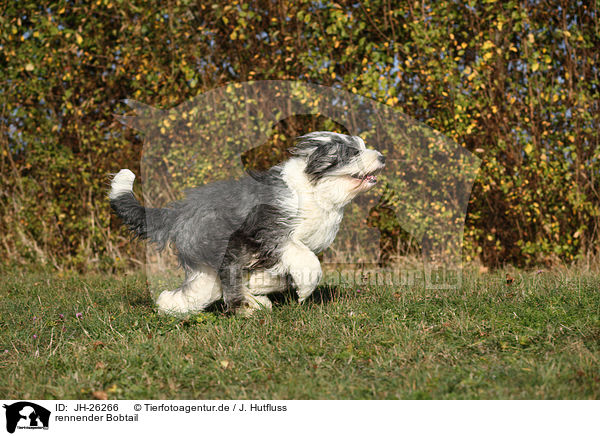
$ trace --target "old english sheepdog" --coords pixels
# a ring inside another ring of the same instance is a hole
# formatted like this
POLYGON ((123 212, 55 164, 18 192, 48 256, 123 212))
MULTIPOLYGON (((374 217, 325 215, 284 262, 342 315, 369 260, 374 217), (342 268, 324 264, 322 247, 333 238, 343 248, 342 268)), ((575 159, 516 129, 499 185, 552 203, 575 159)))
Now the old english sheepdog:
POLYGON ((283 290, 290 283, 295 287, 300 301, 306 300, 313 292, 321 279, 322 271, 317 255, 332 243, 338 231, 345 206, 359 194, 368 191, 377 183, 377 174, 384 168, 385 158, 379 151, 367 149, 361 137, 328 132, 312 132, 297 139, 288 160, 264 172, 250 174, 239 180, 220 181, 189 190, 185 198, 161 208, 144 208, 133 194, 134 173, 127 169, 121 170, 112 180, 109 196, 111 207, 135 236, 155 242, 160 250, 168 243, 174 247, 186 278, 179 289, 162 291, 157 300, 159 311, 171 314, 182 314, 201 311, 222 297, 229 311, 247 314, 258 308, 271 308, 271 300, 265 295, 283 290))

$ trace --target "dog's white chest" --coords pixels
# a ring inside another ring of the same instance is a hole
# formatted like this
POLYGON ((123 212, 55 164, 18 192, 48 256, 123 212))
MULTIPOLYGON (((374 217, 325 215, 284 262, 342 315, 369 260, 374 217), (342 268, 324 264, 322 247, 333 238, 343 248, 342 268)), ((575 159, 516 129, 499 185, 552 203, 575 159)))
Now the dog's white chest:
POLYGON ((305 206, 300 208, 300 220, 293 234, 294 238, 304 244, 312 251, 316 253, 320 253, 332 244, 339 229, 340 224, 343 217, 343 209, 329 211, 321 209, 312 204, 310 208, 305 206))
POLYGON ((298 159, 291 159, 285 166, 283 172, 283 178, 290 189, 292 195, 286 199, 285 206, 294 222, 294 228, 291 235, 293 239, 303 244, 315 253, 319 253, 329 247, 334 240, 339 229, 343 214, 343 201, 336 201, 336 185, 331 185, 328 191, 323 185, 316 189, 310 182, 304 172, 305 162, 298 159))

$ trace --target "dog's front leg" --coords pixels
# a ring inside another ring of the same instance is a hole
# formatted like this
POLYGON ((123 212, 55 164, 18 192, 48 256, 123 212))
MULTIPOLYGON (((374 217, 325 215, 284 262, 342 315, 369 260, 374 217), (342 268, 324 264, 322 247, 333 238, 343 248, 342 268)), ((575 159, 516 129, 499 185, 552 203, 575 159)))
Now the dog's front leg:
POLYGON ((322 275, 321 265, 316 255, 302 243, 291 241, 284 248, 282 256, 282 263, 285 270, 289 273, 293 280, 296 287, 300 303, 307 299, 314 291, 321 279, 322 275))

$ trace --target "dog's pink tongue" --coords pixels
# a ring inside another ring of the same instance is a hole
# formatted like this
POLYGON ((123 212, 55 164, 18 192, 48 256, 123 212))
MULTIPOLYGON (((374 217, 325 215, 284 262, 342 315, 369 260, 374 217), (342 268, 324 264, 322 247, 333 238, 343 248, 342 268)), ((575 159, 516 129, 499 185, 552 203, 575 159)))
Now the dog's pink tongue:
POLYGON ((372 183, 376 183, 377 181, 377 180, 376 176, 372 175, 369 175, 365 177, 365 181, 372 183))

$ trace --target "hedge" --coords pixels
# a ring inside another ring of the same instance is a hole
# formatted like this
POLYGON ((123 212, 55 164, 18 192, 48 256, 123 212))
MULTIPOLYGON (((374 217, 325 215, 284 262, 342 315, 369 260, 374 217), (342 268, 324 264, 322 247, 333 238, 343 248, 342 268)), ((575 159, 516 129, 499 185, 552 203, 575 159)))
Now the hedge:
MULTIPOLYGON (((439 131, 483 160, 469 202, 463 245, 464 260, 478 259, 490 266, 505 264, 532 265, 574 261, 597 251, 600 227, 600 155, 599 132, 600 17, 597 3, 581 1, 428 1, 402 2, 374 1, 329 3, 305 0, 295 2, 156 0, 39 1, 23 0, 0 4, 0 178, 0 257, 4 263, 47 263, 58 268, 107 269, 124 264, 122 259, 143 260, 144 254, 138 245, 130 244, 117 219, 111 217, 106 198, 107 174, 126 167, 138 173, 143 137, 136 131, 120 124, 114 115, 131 113, 123 99, 132 99, 166 110, 225 84, 258 80, 296 80, 329 86, 377 100, 439 131)), ((404 233, 385 212, 372 221, 390 238, 392 251, 408 241, 404 233)), ((328 123, 317 116, 289 120, 287 136, 328 123)), ((205 166, 229 151, 216 150, 205 166)))

